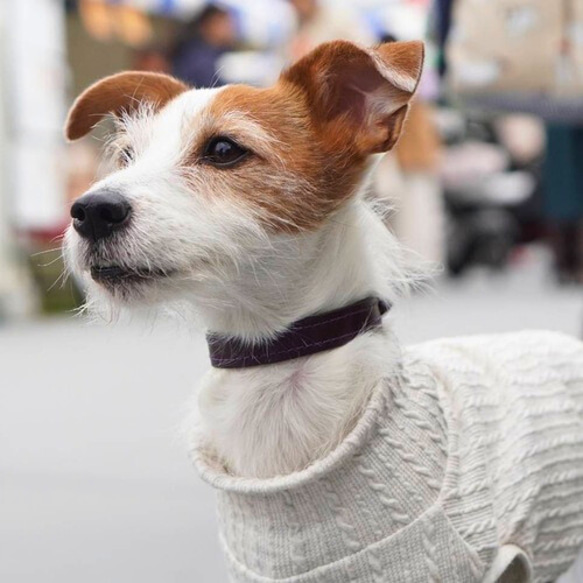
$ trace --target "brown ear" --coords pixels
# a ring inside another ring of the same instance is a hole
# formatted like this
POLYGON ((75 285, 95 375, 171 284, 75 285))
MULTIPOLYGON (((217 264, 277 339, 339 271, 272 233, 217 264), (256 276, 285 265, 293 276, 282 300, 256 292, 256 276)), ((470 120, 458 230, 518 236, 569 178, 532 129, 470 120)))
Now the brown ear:
POLYGON ((401 131, 408 109, 408 105, 417 87, 421 75, 424 57, 424 44, 419 41, 386 43, 372 48, 365 48, 346 41, 333 41, 319 46, 283 73, 282 79, 302 88, 306 93, 313 121, 323 131, 341 132, 351 137, 360 153, 369 154, 388 151, 395 145, 401 131))
POLYGON ((65 128, 65 133, 68 140, 76 140, 87 134, 108 113, 119 115, 125 111, 130 112, 138 107, 142 102, 151 102, 160 108, 174 97, 187 90, 187 86, 180 81, 167 75, 147 72, 135 72, 131 71, 120 73, 104 78, 87 88, 74 102, 67 117, 65 128))

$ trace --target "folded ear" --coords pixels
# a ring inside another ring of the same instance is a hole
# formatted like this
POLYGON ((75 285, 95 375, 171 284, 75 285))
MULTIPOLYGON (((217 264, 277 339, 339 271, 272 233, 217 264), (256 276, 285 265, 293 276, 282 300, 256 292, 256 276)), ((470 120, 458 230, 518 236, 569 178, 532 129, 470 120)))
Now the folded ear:
POLYGON ((147 72, 130 72, 120 73, 104 78, 87 88, 75 101, 70 110, 66 121, 65 132, 67 139, 75 140, 84 136, 108 113, 119 115, 123 112, 130 112, 136 109, 144 102, 149 102, 160 108, 174 97, 188 89, 186 85, 174 78, 167 75, 147 72))
POLYGON ((394 146, 402 129, 410 101, 417 87, 421 75, 424 57, 424 44, 419 41, 386 43, 372 48, 365 48, 346 41, 333 41, 319 46, 282 74, 282 79, 300 87, 306 94, 313 122, 322 132, 335 132, 350 138, 362 155, 388 151, 394 146))

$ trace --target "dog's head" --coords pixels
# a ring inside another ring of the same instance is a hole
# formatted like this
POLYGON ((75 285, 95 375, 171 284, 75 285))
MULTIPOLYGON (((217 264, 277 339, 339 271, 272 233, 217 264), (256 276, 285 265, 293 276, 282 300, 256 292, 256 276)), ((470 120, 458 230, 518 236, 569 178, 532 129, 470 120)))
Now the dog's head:
POLYGON ((424 46, 419 42, 392 43, 365 50, 342 40, 322 45, 284 72, 273 88, 261 89, 238 85, 212 89, 190 89, 176 79, 161 74, 128 72, 107 77, 85 90, 72 106, 65 131, 71 141, 86 135, 105 115, 113 114, 118 129, 111 141, 112 171, 75 202, 71 208, 72 225, 67 234, 67 255, 72 269, 86 278, 91 289, 119 303, 140 301, 149 303, 207 286, 206 296, 211 299, 213 282, 234 282, 248 266, 285 240, 287 244, 317 231, 355 194, 367 168, 367 159, 373 154, 389 151, 396 143, 421 73, 424 46))

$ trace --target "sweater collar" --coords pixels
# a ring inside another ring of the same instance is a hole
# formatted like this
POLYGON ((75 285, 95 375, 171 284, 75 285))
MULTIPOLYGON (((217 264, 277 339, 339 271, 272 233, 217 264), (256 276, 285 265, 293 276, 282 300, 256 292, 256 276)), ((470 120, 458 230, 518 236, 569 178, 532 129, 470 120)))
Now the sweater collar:
POLYGON ((343 346, 361 334, 381 326, 383 314, 390 308, 389 304, 378 298, 371 296, 338 309, 304 318, 293 323, 284 331, 271 339, 247 343, 239 338, 224 336, 216 334, 208 334, 207 339, 212 366, 216 368, 242 368, 275 363, 302 357, 343 346))
MULTIPOLYGON (((447 465, 447 437, 434 382, 428 383, 419 391, 419 383, 402 382, 402 370, 397 370, 393 376, 381 380, 374 390, 366 409, 351 432, 333 452, 301 471, 268 479, 245 478, 230 474, 202 441, 194 443, 193 458, 201 477, 216 489, 220 520, 220 538, 232 568, 244 574, 234 578, 238 581, 320 581, 313 571, 330 568, 342 571, 342 564, 350 554, 372 548, 382 540, 392 541, 391 535, 404 534, 428 511, 438 503, 447 465), (432 430, 419 432, 420 424, 432 430)), ((346 573, 342 573, 324 580, 346 581, 346 573)))

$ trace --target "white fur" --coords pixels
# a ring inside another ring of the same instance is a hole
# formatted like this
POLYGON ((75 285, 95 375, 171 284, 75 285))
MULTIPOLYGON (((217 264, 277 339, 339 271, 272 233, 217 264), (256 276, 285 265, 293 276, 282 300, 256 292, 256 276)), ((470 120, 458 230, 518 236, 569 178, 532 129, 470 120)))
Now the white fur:
MULTIPOLYGON (((381 333, 367 333, 339 349, 279 364, 239 370, 211 370, 203 380, 199 399, 201 428, 207 445, 239 475, 268 477, 304 468, 311 462, 329 453, 349 431, 365 405, 371 390, 383 376, 390 375, 397 359, 398 347, 387 324, 381 333)), ((399 249, 380 220, 360 200, 352 204, 314 236, 314 240, 290 254, 287 267, 281 259, 270 268, 281 283, 281 290, 262 284, 263 278, 242 278, 239 292, 244 298, 256 297, 256 303, 251 310, 239 312, 246 318, 230 322, 230 311, 206 314, 216 324, 213 328, 239 328, 244 322, 248 332, 269 318, 270 330, 279 329, 282 316, 289 322, 315 312, 340 306, 370 294, 394 298, 397 287, 404 287, 410 279, 398 268, 402 260, 399 249), (265 312, 273 301, 273 314, 265 312)))
POLYGON ((313 356, 273 365, 237 370, 212 369, 203 379, 198 400, 200 419, 198 425, 207 448, 226 462, 227 466, 238 475, 267 478, 300 470, 332 451, 352 428, 362 412, 372 390, 382 377, 391 373, 398 356, 397 346, 389 330, 384 330, 380 333, 362 335, 343 347, 313 356))
MULTIPOLYGON (((135 162, 98 182, 91 190, 107 187, 123 192, 135 209, 130 227, 92 249, 71 228, 66 235, 69 266, 87 281, 90 305, 110 315, 125 306, 163 304, 192 319, 204 329, 255 340, 272 336, 295 320, 320 311, 330 310, 372 294, 391 300, 406 287, 411 277, 404 269, 403 253, 380 219, 358 192, 318 230, 291 235, 269 233, 253 206, 205 189, 204 175, 194 170, 187 181, 177 167, 187 145, 197 138, 197 128, 209 123, 206 110, 221 90, 192 90, 178 97, 156 115, 147 109, 124 122, 124 137, 137 149, 135 162), (96 256, 101 263, 133 267, 156 267, 170 276, 111 295, 92 282, 87 272, 96 256)), ((275 365, 239 370, 211 370, 203 379, 199 398, 200 418, 196 423, 210 449, 233 471, 245 476, 266 477, 301 469, 336 446, 355 423, 378 379, 392 371, 398 351, 388 327, 363 335, 340 349, 275 365)), ((253 132, 253 122, 236 115, 241 132, 253 132)), ((268 153, 269 134, 251 136, 262 143, 268 153)), ((285 167, 279 178, 286 189, 285 167)))

